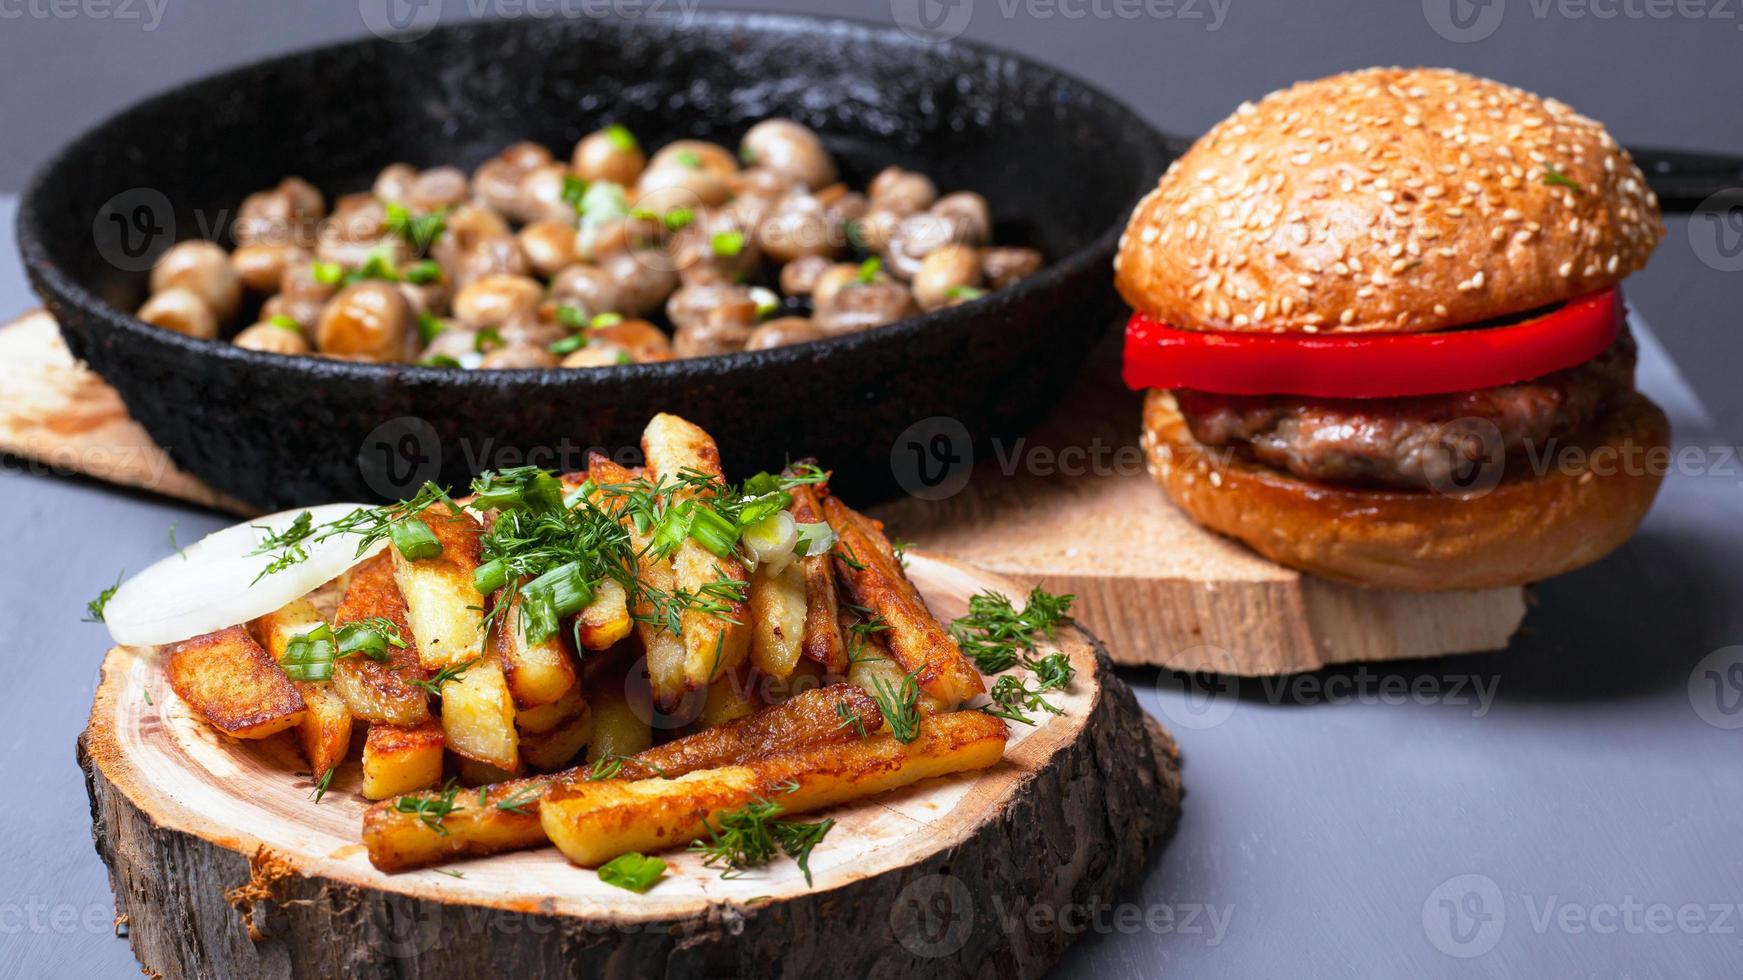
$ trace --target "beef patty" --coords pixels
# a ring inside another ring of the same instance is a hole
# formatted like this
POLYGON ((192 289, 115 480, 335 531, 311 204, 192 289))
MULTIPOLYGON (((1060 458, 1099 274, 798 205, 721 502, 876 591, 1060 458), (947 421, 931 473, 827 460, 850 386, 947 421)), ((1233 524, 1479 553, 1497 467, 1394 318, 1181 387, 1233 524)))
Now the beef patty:
POLYGON ((1542 453, 1546 441, 1575 434, 1604 410, 1613 394, 1632 389, 1637 346, 1625 326, 1612 346, 1591 361, 1532 380, 1466 392, 1384 399, 1318 399, 1301 396, 1236 396, 1177 389, 1175 397, 1195 439, 1209 446, 1239 448, 1260 462, 1308 480, 1419 489, 1443 486, 1462 465, 1482 460, 1499 450, 1515 458, 1529 446, 1542 453))

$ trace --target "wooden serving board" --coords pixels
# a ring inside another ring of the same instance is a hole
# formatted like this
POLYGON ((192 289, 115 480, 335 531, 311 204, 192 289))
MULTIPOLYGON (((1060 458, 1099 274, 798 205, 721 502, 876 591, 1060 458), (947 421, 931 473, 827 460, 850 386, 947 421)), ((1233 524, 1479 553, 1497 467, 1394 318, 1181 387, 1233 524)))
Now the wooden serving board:
MULTIPOLYGON (((1115 900, 1179 817, 1180 789, 1177 754, 1166 732, 1144 715, 1092 636, 1074 630, 1058 642, 1077 670, 1074 682, 1035 727, 1014 724, 1003 762, 982 772, 932 780, 829 813, 837 823, 809 860, 815 883, 808 885, 790 860, 727 879, 684 852, 668 853, 669 876, 642 896, 608 886, 549 847, 453 863, 459 878, 430 869, 387 876, 373 868, 359 840, 363 802, 356 759, 342 766, 322 803, 309 801, 312 781, 287 733, 255 743, 218 735, 174 694, 157 649, 117 647, 109 652, 79 754, 92 798, 94 833, 136 953, 148 971, 179 977, 415 976, 422 978, 587 975, 726 976, 892 975, 1039 976, 1074 937, 1064 930, 1008 930, 991 898, 1053 905, 1115 900)), ((908 571, 934 611, 957 616, 980 588, 1016 589, 1009 580, 915 552, 908 571)))
MULTIPOLYGON (((1118 348, 1113 343, 1099 350, 1076 388, 1035 432, 977 465, 962 491, 939 500, 912 498, 874 509, 896 535, 1049 590, 1077 594, 1079 616, 1106 637, 1118 663, 1251 675, 1294 673, 1341 662, 1420 657, 1504 647, 1525 614, 1524 590, 1517 588, 1455 593, 1418 594, 1369 590, 1326 581, 1276 565, 1190 521, 1172 507, 1144 471, 1137 444, 1138 398, 1118 380, 1118 348)), ((124 485, 135 486, 229 512, 247 514, 248 508, 181 472, 128 415, 114 391, 71 359, 49 314, 38 310, 0 329, 0 450, 124 485)))

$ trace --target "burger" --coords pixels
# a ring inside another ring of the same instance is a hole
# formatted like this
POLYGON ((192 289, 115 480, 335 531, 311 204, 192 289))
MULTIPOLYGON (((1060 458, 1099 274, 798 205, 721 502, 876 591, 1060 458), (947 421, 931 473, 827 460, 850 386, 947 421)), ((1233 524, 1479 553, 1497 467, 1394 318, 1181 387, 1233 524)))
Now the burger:
POLYGON ((1627 152, 1597 123, 1555 100, 1449 70, 1384 68, 1358 71, 1295 86, 1239 108, 1180 157, 1135 209, 1114 260, 1118 290, 1135 311, 1125 336, 1126 383, 1145 390, 1142 440, 1148 467, 1172 501, 1194 519, 1287 566, 1365 586, 1413 590, 1477 589, 1533 582, 1593 562, 1626 541, 1651 505, 1669 457, 1669 426, 1661 410, 1633 389, 1636 346, 1627 327, 1618 284, 1645 263, 1664 233, 1657 200, 1627 152))

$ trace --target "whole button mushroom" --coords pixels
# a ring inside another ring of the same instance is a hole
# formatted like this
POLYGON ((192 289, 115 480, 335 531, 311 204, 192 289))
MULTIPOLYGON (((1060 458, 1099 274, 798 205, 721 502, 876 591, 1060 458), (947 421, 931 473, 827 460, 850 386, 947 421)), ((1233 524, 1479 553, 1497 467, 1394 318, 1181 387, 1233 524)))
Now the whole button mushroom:
POLYGON ((874 264, 865 266, 848 263, 834 263, 818 274, 812 285, 811 295, 814 308, 819 309, 831 304, 840 290, 865 280, 876 281, 888 281, 888 277, 874 264), (867 268, 872 272, 867 275, 867 268))
POLYGON ((230 264, 246 288, 256 293, 271 294, 278 291, 286 269, 295 266, 307 266, 312 260, 312 252, 299 246, 284 244, 257 244, 238 247, 229 257, 230 264))
POLYGON ((724 176, 710 170, 675 162, 669 162, 659 166, 651 166, 641 175, 636 186, 635 208, 661 214, 682 209, 720 206, 732 196, 732 186, 724 176))
POLYGON ((977 193, 962 191, 947 195, 937 200, 930 209, 930 213, 946 219, 952 227, 951 241, 977 246, 987 245, 990 240, 992 225, 989 207, 984 197, 977 193))
POLYGON ((474 364, 480 357, 478 352, 479 334, 456 322, 443 321, 444 328, 429 339, 418 357, 418 361, 426 363, 439 359, 448 359, 464 365, 474 364))
POLYGON ((779 288, 784 295, 802 297, 811 295, 821 275, 834 264, 826 257, 819 255, 799 257, 781 267, 779 278, 779 288))
POLYGON ((325 299, 289 296, 281 293, 268 299, 263 305, 261 311, 262 318, 268 320, 278 317, 284 317, 293 322, 306 334, 315 330, 326 305, 325 299))
POLYGON ((701 319, 679 327, 673 338, 674 351, 681 357, 708 356, 742 351, 756 325, 756 309, 754 301, 724 303, 708 310, 701 319))
POLYGON ((839 290, 828 304, 814 313, 813 322, 826 336, 836 337, 887 324, 913 315, 916 311, 912 294, 906 286, 895 282, 884 281, 849 285, 839 290))
POLYGON ((614 252, 600 260, 600 267, 617 290, 617 305, 598 312, 615 312, 634 317, 646 316, 656 312, 678 286, 679 279, 670 267, 670 261, 664 254, 655 250, 639 250, 614 252))
POLYGON ((576 228, 564 222, 540 221, 525 225, 516 237, 530 270, 541 277, 549 278, 578 260, 576 228))
POLYGON ((910 280, 917 274, 923 260, 935 250, 948 244, 958 243, 963 240, 957 236, 959 229, 949 218, 930 212, 924 212, 903 218, 892 235, 885 251, 885 266, 895 277, 910 280))
POLYGON ((836 182, 838 172, 834 161, 815 133, 806 127, 787 119, 769 119, 755 125, 746 134, 741 143, 741 156, 746 164, 763 168, 796 181, 813 191, 836 182))
POLYGON ((254 193, 245 198, 232 225, 232 235, 238 245, 267 244, 288 244, 311 248, 314 243, 315 226, 327 213, 325 202, 320 192, 307 182, 297 177, 287 177, 274 188, 254 193))
POLYGON ((744 345, 744 350, 760 350, 823 339, 825 335, 810 319, 802 317, 781 317, 764 323, 753 330, 744 345))
POLYGON ((567 166, 559 163, 540 165, 529 172, 520 180, 517 211, 508 216, 523 222, 544 220, 574 222, 577 216, 574 205, 563 198, 573 176, 567 166))
POLYGON ((725 307, 750 311, 746 326, 754 323, 756 302, 748 287, 729 283, 701 283, 683 286, 673 293, 666 303, 667 318, 678 328, 702 324, 714 309, 725 307))
POLYGON ((647 320, 638 318, 627 318, 620 321, 589 330, 589 347, 598 344, 626 351, 635 363, 646 363, 673 360, 674 354, 671 338, 663 331, 647 320))
POLYGON ((988 247, 979 250, 982 276, 991 289, 1002 289, 1034 274, 1041 268, 1043 261, 1041 253, 1033 249, 1017 247, 988 247))
POLYGON ((499 214, 524 220, 525 207, 521 195, 520 185, 523 178, 533 170, 552 162, 552 156, 546 148, 536 143, 522 141, 514 144, 479 166, 473 175, 471 183, 473 195, 488 208, 499 214))
POLYGON ((597 266, 578 264, 562 269, 551 281, 550 298, 560 304, 577 306, 589 317, 606 312, 620 312, 624 302, 624 293, 618 281, 605 270, 597 266))
POLYGON ((498 274, 483 277, 462 288, 454 297, 453 310, 455 317, 469 326, 477 328, 499 326, 518 314, 536 310, 544 297, 545 289, 538 281, 528 277, 498 274))
POLYGON ((874 204, 862 214, 849 222, 846 226, 850 243, 870 253, 881 254, 887 252, 891 240, 904 215, 893 210, 874 204))
POLYGON ((890 211, 898 215, 905 215, 925 210, 937 200, 938 192, 932 180, 923 174, 892 165, 877 174, 868 186, 867 191, 872 208, 890 211))
POLYGON ((246 349, 285 355, 310 354, 311 347, 301 330, 268 322, 261 322, 252 325, 239 332, 233 340, 235 346, 246 349))
POLYGON ((404 203, 414 211, 427 213, 457 206, 468 198, 469 186, 465 173, 456 167, 446 166, 432 168, 419 173, 409 187, 404 203))
POLYGON ((915 299, 922 310, 932 310, 946 305, 959 296, 962 290, 979 288, 981 280, 981 266, 980 257, 973 248, 965 245, 949 244, 934 250, 922 262, 912 282, 912 288, 915 299))
POLYGON ((684 169, 702 170, 723 178, 731 177, 739 171, 739 164, 731 152, 718 144, 701 140, 688 139, 675 141, 664 146, 648 161, 647 170, 652 170, 673 164, 684 169))
POLYGON ((242 282, 223 248, 210 242, 199 240, 189 240, 174 245, 160 256, 153 266, 150 277, 150 289, 154 293, 173 287, 185 288, 200 297, 221 322, 236 316, 242 296, 242 282))
POLYGON ((809 194, 796 194, 783 199, 756 227, 756 243, 761 251, 776 262, 789 262, 802 256, 834 256, 846 245, 845 234, 840 223, 817 197, 809 194))
POLYGON ((218 319, 201 296, 189 289, 177 286, 172 286, 155 293, 140 307, 136 315, 142 321, 189 336, 204 339, 215 339, 218 334, 218 319))
POLYGON ((316 347, 322 353, 364 361, 387 362, 406 360, 413 348, 416 334, 409 304, 394 284, 376 280, 366 280, 347 287, 340 291, 325 308, 316 327, 316 347))
POLYGON ((544 346, 506 345, 485 353, 479 364, 480 369, 539 369, 555 367, 559 364, 558 358, 544 346))
POLYGON ((397 162, 387 166, 379 173, 371 187, 371 194, 378 200, 394 203, 405 203, 410 196, 413 185, 418 177, 418 169, 407 163, 397 162))
POLYGON ((586 136, 575 145, 572 158, 573 169, 583 180, 591 181, 603 180, 626 186, 634 185, 646 165, 646 157, 634 135, 625 127, 619 124, 613 124, 586 136))
POLYGON ((451 276, 456 286, 463 288, 491 275, 527 276, 531 270, 517 239, 509 234, 503 236, 481 240, 471 248, 458 256, 451 267, 451 276))

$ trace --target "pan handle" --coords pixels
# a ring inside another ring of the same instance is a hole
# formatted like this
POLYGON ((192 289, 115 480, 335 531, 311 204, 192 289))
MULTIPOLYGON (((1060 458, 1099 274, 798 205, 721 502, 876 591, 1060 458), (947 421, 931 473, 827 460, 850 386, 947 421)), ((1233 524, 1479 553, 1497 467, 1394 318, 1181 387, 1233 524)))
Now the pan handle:
MULTIPOLYGON (((1690 213, 1712 195, 1727 190, 1743 192, 1743 157, 1701 152, 1634 146, 1629 152, 1646 177, 1647 183, 1657 194, 1664 212, 1690 213)), ((1164 132, 1163 144, 1170 157, 1177 157, 1185 153, 1196 140, 1164 132)))
POLYGON ((1743 191, 1743 158, 1718 154, 1646 147, 1636 147, 1628 150, 1646 178, 1648 184, 1657 194, 1665 212, 1692 212, 1708 197, 1726 190, 1743 191))

